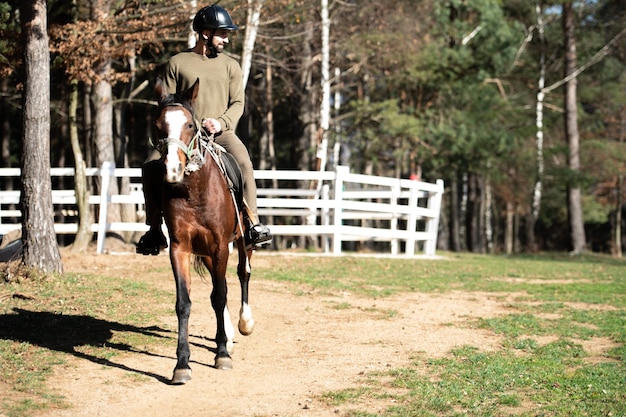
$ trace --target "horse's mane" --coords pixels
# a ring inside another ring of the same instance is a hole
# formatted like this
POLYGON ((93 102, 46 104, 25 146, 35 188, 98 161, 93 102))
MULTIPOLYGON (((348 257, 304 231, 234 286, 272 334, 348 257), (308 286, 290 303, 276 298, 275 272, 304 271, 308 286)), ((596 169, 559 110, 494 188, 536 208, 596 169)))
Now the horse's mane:
POLYGON ((195 113, 193 108, 190 103, 186 100, 182 98, 181 94, 175 93, 177 94, 169 94, 159 102, 159 108, 170 106, 174 106, 178 105, 182 106, 186 109, 195 117, 195 113))

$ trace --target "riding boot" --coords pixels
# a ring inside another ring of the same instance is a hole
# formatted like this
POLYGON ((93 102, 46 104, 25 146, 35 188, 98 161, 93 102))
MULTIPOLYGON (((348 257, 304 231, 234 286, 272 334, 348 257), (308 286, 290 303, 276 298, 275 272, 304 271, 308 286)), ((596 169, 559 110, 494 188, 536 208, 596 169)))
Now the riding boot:
POLYGON ((160 205, 162 180, 162 164, 157 160, 158 153, 151 155, 144 164, 142 168, 142 186, 145 200, 146 222, 150 227, 150 230, 144 234, 136 245, 136 253, 146 255, 158 255, 161 250, 168 247, 167 241, 161 229, 162 220, 161 209, 160 205))
POLYGON ((142 236, 139 241, 136 245, 136 253, 146 255, 158 255, 162 249, 168 248, 167 240, 160 227, 151 227, 151 229, 142 236))
POLYGON ((246 242, 247 246, 256 249, 268 245, 272 242, 272 236, 269 228, 260 222, 256 224, 249 224, 247 228, 246 235, 246 242))

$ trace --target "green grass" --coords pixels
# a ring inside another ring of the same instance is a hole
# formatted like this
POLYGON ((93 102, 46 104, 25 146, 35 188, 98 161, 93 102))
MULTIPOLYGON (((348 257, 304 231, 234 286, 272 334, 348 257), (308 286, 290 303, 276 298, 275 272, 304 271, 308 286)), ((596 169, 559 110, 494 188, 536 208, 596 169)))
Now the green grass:
POLYGON ((498 334, 503 334, 513 337, 518 337, 522 335, 553 335, 561 337, 575 338, 585 340, 595 337, 608 337, 619 343, 625 343, 626 310, 597 311, 585 309, 581 310, 569 309, 564 308, 558 318, 546 318, 530 313, 515 313, 502 317, 478 320, 479 327, 488 328, 498 334))
MULTIPOLYGON (((388 260, 355 258, 348 261, 353 267, 339 269, 336 274, 344 290, 379 296, 409 291, 436 292, 455 290, 513 294, 516 300, 510 307, 515 311, 505 316, 475 320, 465 325, 486 329, 502 337, 502 348, 496 352, 482 352, 471 344, 452 350, 446 357, 434 359, 422 355, 405 368, 366 375, 359 386, 322 394, 322 399, 352 417, 364 417, 374 415, 354 404, 381 400, 387 410, 380 415, 389 417, 414 416, 626 416, 626 262, 599 256, 574 257, 554 255, 515 257, 452 255, 448 261, 408 260, 392 263, 388 260), (616 345, 591 362, 581 342, 604 337, 616 345), (383 293, 374 290, 386 282, 388 286, 383 293)), ((317 277, 334 273, 325 262, 318 261, 311 265, 314 272, 295 279, 323 293, 333 292, 334 287, 329 287, 317 277)))
MULTIPOLYGON (((487 256, 464 254, 444 254, 445 259, 392 259, 359 257, 291 256, 271 256, 253 266, 253 279, 291 282, 294 295, 350 293, 358 296, 382 298, 409 292, 444 293, 448 291, 485 292, 506 300, 511 313, 498 317, 466 320, 462 325, 499 335, 503 344, 497 352, 482 352, 469 342, 440 358, 431 358, 421 353, 403 368, 364 375, 361 383, 321 395, 321 399, 337 410, 337 415, 357 417, 384 416, 626 416, 626 261, 592 255, 573 257, 563 254, 545 254, 533 256, 487 256), (599 357, 591 357, 585 345, 603 337, 613 344, 599 357), (382 404, 383 414, 372 414, 362 403, 382 404)), ((133 349, 149 350, 172 344, 173 330, 156 327, 162 317, 172 314, 173 291, 161 292, 145 281, 96 272, 87 274, 68 274, 0 283, 0 391, 9 393, 0 398, 0 414, 12 417, 28 416, 39 410, 69 406, 46 382, 54 369, 63 364, 70 355, 104 364, 114 363, 117 357, 133 349)), ((399 312, 386 309, 382 300, 375 309, 365 311, 382 320, 392 320, 399 312)), ((349 301, 329 302, 328 309, 347 310, 359 308, 349 301)), ((149 272, 171 280, 171 270, 149 272)), ((129 378, 143 378, 135 372, 129 378)))
POLYGON ((421 415, 428 416, 452 416, 461 415, 484 416, 509 415, 532 416, 544 415, 591 416, 622 415, 626 410, 624 402, 625 383, 622 364, 604 363, 597 365, 585 365, 582 359, 585 355, 583 349, 577 344, 562 339, 537 349, 533 354, 519 355, 511 351, 495 353, 483 353, 470 346, 461 347, 452 351, 450 357, 434 360, 425 358, 414 363, 412 367, 390 371, 391 380, 388 384, 395 389, 403 389, 399 397, 401 405, 390 407, 385 414, 389 416, 421 415))
POLYGON ((626 307, 626 282, 623 278, 626 261, 595 255, 573 257, 566 255, 519 256, 513 257, 461 254, 445 254, 446 260, 412 259, 396 259, 357 257, 345 257, 341 258, 308 256, 295 258, 291 257, 278 258, 270 267, 254 268, 254 279, 261 278, 303 284, 322 293, 331 294, 341 291, 348 291, 367 296, 382 297, 403 292, 444 292, 452 290, 524 293, 527 299, 551 302, 579 302, 599 304, 608 304, 621 308, 626 307))
MULTIPOLYGON (((382 416, 507 416, 621 416, 626 414, 626 383, 623 363, 609 362, 592 365, 584 363, 585 353, 581 346, 566 340, 559 340, 520 355, 512 349, 496 353, 484 353, 471 346, 466 346, 453 350, 449 357, 438 359, 420 358, 408 367, 368 375, 367 388, 348 388, 339 392, 325 393, 322 397, 327 403, 337 406, 358 403, 367 397, 374 399, 373 392, 391 392, 395 405, 388 407, 382 416)), ((356 409, 347 414, 354 416, 366 416, 368 411, 356 409)))

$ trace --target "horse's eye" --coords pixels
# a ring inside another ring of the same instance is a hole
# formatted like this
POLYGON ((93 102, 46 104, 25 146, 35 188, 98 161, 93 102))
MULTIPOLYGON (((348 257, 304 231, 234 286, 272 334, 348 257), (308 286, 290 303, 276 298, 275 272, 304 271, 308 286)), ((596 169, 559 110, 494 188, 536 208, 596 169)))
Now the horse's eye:
POLYGON ((189 128, 187 129, 193 129, 194 125, 191 123, 189 123, 187 127, 189 128))

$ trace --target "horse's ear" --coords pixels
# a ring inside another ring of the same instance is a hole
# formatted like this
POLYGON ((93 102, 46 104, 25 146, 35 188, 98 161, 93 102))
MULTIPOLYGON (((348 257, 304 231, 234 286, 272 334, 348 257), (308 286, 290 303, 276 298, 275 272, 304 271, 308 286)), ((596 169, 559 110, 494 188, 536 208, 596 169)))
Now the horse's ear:
POLYGON ((183 92, 183 98, 193 106, 195 102, 198 95, 199 87, 199 78, 197 78, 193 85, 187 90, 183 92))
POLYGON ((157 98, 159 102, 163 101, 167 96, 167 93, 163 81, 159 78, 156 79, 155 91, 157 98))

